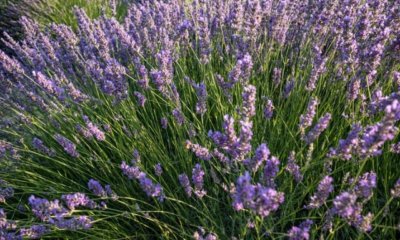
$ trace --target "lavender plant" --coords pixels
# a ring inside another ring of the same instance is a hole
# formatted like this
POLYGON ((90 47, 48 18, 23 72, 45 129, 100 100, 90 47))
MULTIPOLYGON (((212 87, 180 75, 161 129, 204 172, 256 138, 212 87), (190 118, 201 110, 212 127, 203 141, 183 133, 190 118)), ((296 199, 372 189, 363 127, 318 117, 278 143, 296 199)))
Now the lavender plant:
POLYGON ((123 20, 105 11, 97 19, 81 8, 74 7, 76 26, 71 26, 54 21, 44 26, 28 16, 20 19, 25 35, 21 42, 6 34, 3 40, 8 52, 0 51, 0 92, 1 112, 7 112, 0 124, 0 238, 17 239, 25 238, 180 239, 260 239, 268 238, 315 239, 321 236, 328 239, 396 238, 399 234, 398 205, 400 171, 397 167, 400 114, 398 76, 400 69, 400 5, 395 1, 276 1, 265 0, 215 1, 202 0, 183 1, 151 0, 131 3, 123 20))

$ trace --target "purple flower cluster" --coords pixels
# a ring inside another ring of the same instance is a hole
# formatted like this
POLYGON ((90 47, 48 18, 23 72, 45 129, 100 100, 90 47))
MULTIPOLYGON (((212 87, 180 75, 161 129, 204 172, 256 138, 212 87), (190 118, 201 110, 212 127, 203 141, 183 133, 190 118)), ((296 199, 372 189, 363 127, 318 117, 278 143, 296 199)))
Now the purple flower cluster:
POLYGON ((314 142, 319 136, 328 126, 331 120, 331 115, 332 114, 328 113, 324 115, 318 122, 307 134, 304 138, 304 141, 308 144, 310 144, 314 142))
POLYGON ((364 216, 362 214, 362 204, 357 201, 357 194, 349 192, 343 192, 334 199, 333 203, 334 207, 332 208, 333 213, 337 214, 351 225, 357 228, 362 231, 367 232, 371 230, 371 222, 374 216, 370 213, 364 216))
POLYGON ((146 97, 141 93, 137 91, 135 91, 134 94, 136 98, 137 102, 140 107, 144 107, 146 101, 146 97))
POLYGON ((194 81, 187 77, 185 77, 185 80, 195 89, 198 100, 198 101, 196 104, 196 113, 202 115, 207 111, 207 95, 208 97, 206 86, 204 82, 198 83, 194 82, 194 81))
POLYGON ((117 201, 118 197, 113 190, 112 190, 110 185, 106 185, 103 189, 103 187, 100 182, 96 181, 98 180, 90 179, 88 183, 88 187, 91 192, 95 195, 99 197, 105 198, 108 197, 115 201, 116 199, 117 201))
POLYGON ((318 99, 314 98, 308 103, 306 114, 300 116, 300 120, 299 127, 302 133, 304 133, 306 128, 310 127, 316 114, 316 109, 319 103, 318 99))
POLYGON ((207 161, 211 159, 212 155, 207 148, 203 147, 198 144, 193 144, 190 140, 186 140, 186 148, 192 151, 196 156, 198 158, 202 160, 206 160, 207 161))
POLYGON ((154 167, 155 174, 158 176, 161 176, 163 173, 163 169, 161 163, 157 163, 154 167))
POLYGON ((233 206, 235 210, 239 211, 243 209, 249 209, 262 217, 266 217, 272 212, 276 211, 283 202, 284 200, 284 193, 279 192, 272 188, 262 186, 261 184, 254 185, 251 183, 251 179, 250 174, 246 171, 243 175, 238 178, 236 184, 235 188, 232 194, 233 202, 233 206))
POLYGON ((180 174, 179 177, 179 181, 181 185, 184 189, 186 194, 187 194, 188 197, 191 197, 193 189, 191 186, 190 181, 187 175, 185 174, 180 174))
POLYGON ((271 119, 273 117, 274 111, 275 108, 271 99, 266 99, 266 101, 264 107, 264 117, 267 119, 271 119))
POLYGON ((296 163, 295 154, 295 153, 296 152, 292 151, 289 156, 288 159, 287 165, 285 169, 285 170, 291 174, 297 183, 301 182, 303 180, 303 176, 300 170, 300 166, 296 163))
POLYGON ((331 157, 337 157, 341 159, 348 160, 352 157, 352 155, 357 149, 359 142, 359 135, 362 130, 362 127, 358 124, 354 124, 346 139, 343 139, 339 140, 339 146, 336 148, 331 148, 329 153, 328 156, 331 157))
POLYGON ((76 151, 76 147, 74 143, 65 137, 59 134, 55 134, 57 135, 54 135, 55 140, 64 148, 65 152, 66 152, 71 156, 75 158, 79 157, 79 153, 76 151))
POLYGON ((164 192, 162 187, 159 183, 155 184, 151 179, 147 177, 146 173, 142 172, 140 168, 137 166, 131 166, 127 165, 125 161, 123 161, 120 167, 124 175, 125 175, 130 179, 135 179, 139 181, 140 186, 147 195, 147 196, 152 197, 157 197, 157 199, 161 202, 163 202, 165 198, 164 192))
MULTIPOLYGON (((94 202, 89 199, 83 194, 79 193, 75 194, 65 195, 62 198, 65 200, 67 205, 70 210, 63 207, 59 200, 49 201, 46 199, 38 198, 32 195, 29 199, 29 203, 32 209, 32 212, 40 219, 45 222, 56 226, 62 229, 74 230, 83 229, 89 229, 92 225, 92 221, 90 217, 84 215, 78 216, 71 216, 72 211, 75 207, 80 206, 84 206, 92 208, 96 206, 94 202)), ((36 228, 30 229, 32 232, 36 228)), ((29 233, 29 230, 26 230, 26 233, 29 233)), ((36 230, 40 230, 38 227, 36 230)))
POLYGON ((246 85, 243 89, 242 95, 243 101, 241 112, 242 119, 249 119, 255 115, 256 111, 255 103, 256 101, 256 87, 252 85, 246 85))
POLYGON ((324 204, 326 203, 327 197, 328 199, 330 193, 333 192, 334 188, 333 184, 333 178, 329 176, 325 176, 318 185, 316 193, 311 197, 311 201, 310 202, 307 206, 308 209, 315 209, 320 207, 324 204))
POLYGON ((308 240, 310 236, 309 232, 313 223, 313 221, 311 220, 306 220, 303 222, 298 226, 294 226, 289 230, 288 235, 289 239, 292 240, 308 240))
POLYGON ((49 149, 43 142, 43 141, 38 138, 34 137, 32 141, 32 144, 35 149, 49 156, 54 156, 55 154, 54 150, 53 149, 49 149))
POLYGON ((368 172, 364 174, 357 180, 357 182, 355 188, 354 187, 355 192, 359 198, 363 198, 368 199, 372 196, 373 192, 372 192, 375 187, 376 189, 377 183, 377 177, 375 173, 373 172, 368 172))
POLYGON ((244 163, 252 172, 257 172, 258 168, 265 162, 269 159, 270 153, 270 151, 265 143, 263 143, 256 149, 255 154, 253 157, 245 160, 244 163))
POLYGON ((204 183, 204 177, 205 173, 202 169, 200 164, 196 164, 192 171, 192 179, 194 186, 194 191, 195 195, 199 198, 202 198, 207 192, 203 189, 204 183))
POLYGON ((86 124, 86 128, 84 128, 80 126, 78 126, 78 131, 80 131, 86 138, 90 138, 94 137, 99 141, 104 141, 105 139, 105 133, 98 128, 100 127, 96 126, 93 122, 91 122, 87 116, 83 116, 83 118, 86 124))

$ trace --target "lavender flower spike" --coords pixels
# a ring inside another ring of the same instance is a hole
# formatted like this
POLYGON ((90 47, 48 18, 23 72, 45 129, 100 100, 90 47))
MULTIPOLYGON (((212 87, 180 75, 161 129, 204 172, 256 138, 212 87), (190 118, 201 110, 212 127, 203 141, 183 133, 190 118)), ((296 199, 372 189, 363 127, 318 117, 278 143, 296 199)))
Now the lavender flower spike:
POLYGON ((314 209, 318 208, 324 204, 325 204, 326 201, 330 193, 333 192, 334 188, 332 182, 333 182, 333 178, 329 176, 325 176, 319 184, 317 190, 317 192, 311 197, 311 201, 310 202, 307 206, 306 208, 310 209, 314 209))
POLYGON ((301 132, 304 133, 305 129, 311 126, 315 115, 316 113, 316 109, 319 103, 318 99, 317 98, 313 98, 308 104, 307 110, 305 114, 300 116, 300 120, 299 127, 301 132))
POLYGON ((192 180, 195 187, 194 190, 194 192, 198 198, 202 198, 206 193, 207 192, 203 189, 204 181, 204 177, 205 173, 202 169, 200 164, 196 164, 192 172, 192 180))
POLYGON ((294 226, 289 230, 288 235, 289 239, 292 240, 308 240, 310 236, 309 233, 311 226, 313 223, 313 221, 311 220, 305 220, 305 221, 301 223, 298 227, 296 226, 294 226))
POLYGON ((190 187, 190 182, 188 176, 186 174, 183 174, 179 175, 179 181, 181 185, 184 189, 188 197, 191 197, 192 191, 193 190, 191 186, 190 187))
POLYGON ((310 130, 308 134, 305 136, 304 141, 308 144, 310 144, 314 142, 319 136, 328 126, 329 123, 331 119, 331 115, 332 114, 328 113, 324 115, 314 127, 314 128, 310 130))
POLYGON ((64 148, 65 152, 66 152, 71 156, 76 158, 79 157, 79 153, 76 151, 76 147, 75 144, 68 139, 63 136, 59 134, 55 134, 57 135, 54 135, 55 140, 64 148))

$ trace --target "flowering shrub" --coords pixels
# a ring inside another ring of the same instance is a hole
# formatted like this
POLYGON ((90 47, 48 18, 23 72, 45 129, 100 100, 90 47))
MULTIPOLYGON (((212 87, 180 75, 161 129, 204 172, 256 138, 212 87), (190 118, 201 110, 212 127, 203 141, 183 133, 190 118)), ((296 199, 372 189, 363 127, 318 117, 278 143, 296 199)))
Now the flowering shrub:
POLYGON ((6 34, 3 40, 10 54, 0 51, 0 99, 2 108, 9 113, 2 119, 0 133, 1 178, 0 195, 0 238, 11 239, 50 237, 103 238, 252 239, 273 238, 308 239, 320 236, 336 239, 394 237, 399 234, 399 169, 395 167, 399 158, 398 127, 400 116, 400 5, 395 1, 275 1, 265 0, 217 1, 195 0, 190 2, 151 0, 131 4, 124 19, 120 21, 105 14, 92 21, 81 8, 74 8, 77 29, 56 22, 44 27, 24 16, 20 21, 25 31, 24 41, 17 41, 6 34))

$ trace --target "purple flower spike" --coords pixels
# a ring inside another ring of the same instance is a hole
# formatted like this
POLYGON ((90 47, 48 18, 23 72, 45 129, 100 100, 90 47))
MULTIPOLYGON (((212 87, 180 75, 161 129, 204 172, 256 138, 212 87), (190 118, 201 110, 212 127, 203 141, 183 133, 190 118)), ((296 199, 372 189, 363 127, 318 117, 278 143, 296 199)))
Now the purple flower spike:
POLYGON ((294 226, 289 230, 288 235, 289 239, 292 240, 308 240, 310 236, 309 232, 313 223, 313 221, 311 220, 306 220, 303 222, 298 226, 294 226))
POLYGON ((79 157, 79 153, 76 151, 76 147, 75 144, 70 141, 70 140, 59 134, 57 134, 53 136, 59 144, 64 148, 65 152, 66 152, 71 156, 76 158, 79 157))
POLYGON ((182 174, 180 175, 179 176, 179 181, 181 185, 184 189, 188 197, 191 197, 192 193, 192 189, 193 190, 191 186, 190 185, 190 181, 187 175, 186 174, 182 174))
POLYGON ((333 192, 334 188, 332 182, 333 184, 333 178, 329 176, 325 176, 319 184, 317 190, 317 192, 311 197, 311 201, 310 202, 307 206, 306 208, 311 209, 315 209, 321 207, 326 201, 330 193, 333 192))

